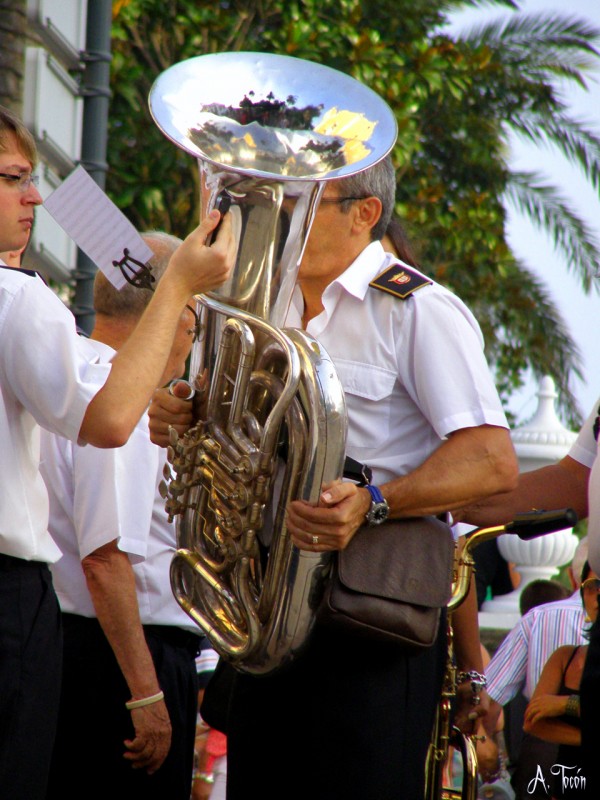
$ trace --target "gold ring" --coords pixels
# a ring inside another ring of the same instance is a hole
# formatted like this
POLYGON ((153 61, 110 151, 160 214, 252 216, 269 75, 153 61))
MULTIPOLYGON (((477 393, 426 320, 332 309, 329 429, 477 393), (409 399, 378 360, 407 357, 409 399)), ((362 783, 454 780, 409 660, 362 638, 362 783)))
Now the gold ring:
POLYGON ((312 544, 314 545, 318 545, 319 541, 319 537, 315 535, 313 535, 312 538, 312 544))

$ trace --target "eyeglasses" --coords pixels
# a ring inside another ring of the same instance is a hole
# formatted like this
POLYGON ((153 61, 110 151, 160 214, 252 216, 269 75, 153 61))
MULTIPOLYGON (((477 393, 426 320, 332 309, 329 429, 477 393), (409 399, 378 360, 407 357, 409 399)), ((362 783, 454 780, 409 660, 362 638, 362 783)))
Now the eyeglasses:
POLYGON ((337 204, 343 203, 347 201, 353 201, 365 199, 365 196, 345 196, 347 197, 331 198, 322 198, 320 202, 323 203, 339 203, 337 204))
POLYGON ((600 578, 588 578, 582 583, 580 588, 582 593, 591 593, 600 594, 600 578))
POLYGON ((21 193, 27 192, 31 185, 37 186, 39 181, 39 175, 34 175, 28 172, 22 172, 18 174, 0 173, 0 178, 4 179, 16 185, 21 193))

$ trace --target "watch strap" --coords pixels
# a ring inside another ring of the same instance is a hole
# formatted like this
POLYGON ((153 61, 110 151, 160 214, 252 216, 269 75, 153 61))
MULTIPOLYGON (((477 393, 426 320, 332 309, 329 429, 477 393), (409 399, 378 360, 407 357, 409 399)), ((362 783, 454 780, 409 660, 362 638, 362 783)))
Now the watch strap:
POLYGON ((385 502, 385 500, 380 489, 376 486, 368 484, 364 487, 368 490, 371 495, 372 501, 376 503, 381 503, 385 502))

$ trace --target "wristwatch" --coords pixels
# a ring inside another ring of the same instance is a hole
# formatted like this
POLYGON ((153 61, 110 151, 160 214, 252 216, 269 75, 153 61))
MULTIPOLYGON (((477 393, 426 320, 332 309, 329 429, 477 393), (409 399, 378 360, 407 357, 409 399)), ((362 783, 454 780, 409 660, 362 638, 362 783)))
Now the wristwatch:
POLYGON ((379 525, 387 519, 389 514, 389 507, 379 488, 368 483, 364 488, 368 490, 371 496, 372 500, 370 508, 366 515, 366 521, 369 526, 379 525))

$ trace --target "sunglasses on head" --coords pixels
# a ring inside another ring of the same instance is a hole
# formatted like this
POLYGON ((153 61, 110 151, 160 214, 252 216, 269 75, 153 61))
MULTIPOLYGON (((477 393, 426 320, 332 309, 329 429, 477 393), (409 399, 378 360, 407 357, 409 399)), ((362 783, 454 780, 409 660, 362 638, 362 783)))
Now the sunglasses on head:
POLYGON ((587 578, 581 585, 580 589, 582 593, 600 593, 600 578, 587 578))

